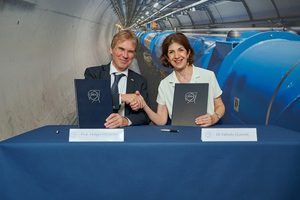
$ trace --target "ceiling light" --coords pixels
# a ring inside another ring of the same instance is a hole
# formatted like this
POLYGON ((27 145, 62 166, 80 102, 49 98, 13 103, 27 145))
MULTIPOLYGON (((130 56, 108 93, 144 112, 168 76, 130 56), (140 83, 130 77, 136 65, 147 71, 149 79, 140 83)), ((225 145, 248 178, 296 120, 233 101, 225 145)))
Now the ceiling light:
POLYGON ((157 2, 152 6, 155 8, 160 4, 157 2))

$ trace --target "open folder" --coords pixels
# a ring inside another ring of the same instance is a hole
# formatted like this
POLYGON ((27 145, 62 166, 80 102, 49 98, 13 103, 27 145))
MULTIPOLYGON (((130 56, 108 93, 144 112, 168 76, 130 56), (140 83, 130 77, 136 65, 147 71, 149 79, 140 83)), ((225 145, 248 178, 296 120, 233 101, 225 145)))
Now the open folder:
POLYGON ((173 103, 172 120, 171 125, 182 126, 196 126, 195 121, 196 118, 207 113, 208 90, 208 83, 180 83, 182 84, 175 83, 175 89, 173 103))
POLYGON ((75 86, 75 90, 77 109, 78 118, 78 122, 79 128, 105 128, 104 124, 107 117, 113 112, 112 107, 112 99, 110 85, 110 80, 96 79, 74 79, 75 86))

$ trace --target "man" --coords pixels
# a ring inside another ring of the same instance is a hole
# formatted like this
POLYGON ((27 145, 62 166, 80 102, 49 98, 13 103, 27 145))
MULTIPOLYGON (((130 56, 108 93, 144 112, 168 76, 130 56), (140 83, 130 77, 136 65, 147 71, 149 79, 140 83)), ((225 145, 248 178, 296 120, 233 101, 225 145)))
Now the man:
POLYGON ((111 81, 114 113, 113 113, 106 119, 105 128, 112 128, 123 127, 131 125, 143 125, 151 123, 143 109, 137 109, 140 108, 137 96, 141 94, 148 105, 149 103, 146 79, 132 70, 128 69, 134 58, 137 49, 138 41, 134 33, 128 30, 122 30, 114 36, 111 44, 110 51, 112 58, 111 64, 87 68, 84 75, 86 79, 110 79, 111 81), (120 80, 116 83, 117 85, 114 84, 115 80, 120 80))

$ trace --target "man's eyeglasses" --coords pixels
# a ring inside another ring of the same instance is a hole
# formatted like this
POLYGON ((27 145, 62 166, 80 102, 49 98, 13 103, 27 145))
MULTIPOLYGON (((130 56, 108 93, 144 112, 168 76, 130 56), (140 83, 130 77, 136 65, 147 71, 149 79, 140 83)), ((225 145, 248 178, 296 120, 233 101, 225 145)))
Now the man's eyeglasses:
POLYGON ((115 48, 118 54, 122 54, 126 53, 130 56, 135 56, 136 52, 132 50, 125 50, 125 49, 121 47, 117 47, 115 48))

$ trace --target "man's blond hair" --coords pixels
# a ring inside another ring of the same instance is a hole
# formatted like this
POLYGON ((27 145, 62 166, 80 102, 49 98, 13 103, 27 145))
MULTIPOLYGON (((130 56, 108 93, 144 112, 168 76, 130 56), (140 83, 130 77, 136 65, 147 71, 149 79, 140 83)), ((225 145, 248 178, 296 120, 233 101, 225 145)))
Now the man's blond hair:
POLYGON ((114 35, 113 39, 111 43, 111 48, 113 49, 117 43, 117 42, 122 41, 122 42, 126 40, 128 40, 132 41, 133 44, 135 44, 135 52, 136 50, 138 45, 138 41, 136 36, 133 31, 127 30, 121 30, 121 31, 114 35))

